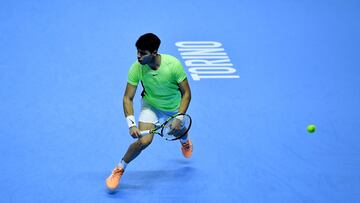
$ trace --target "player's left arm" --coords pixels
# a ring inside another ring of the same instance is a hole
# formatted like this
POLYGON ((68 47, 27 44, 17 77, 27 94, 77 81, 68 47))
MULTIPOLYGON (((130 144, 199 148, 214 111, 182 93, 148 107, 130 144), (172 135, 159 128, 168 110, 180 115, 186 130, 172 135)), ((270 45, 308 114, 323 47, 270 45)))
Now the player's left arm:
POLYGON ((181 96, 181 101, 179 109, 179 113, 186 113, 187 110, 189 106, 191 99, 191 92, 189 84, 187 79, 184 79, 183 81, 179 83, 179 88, 181 92, 182 98, 181 96))

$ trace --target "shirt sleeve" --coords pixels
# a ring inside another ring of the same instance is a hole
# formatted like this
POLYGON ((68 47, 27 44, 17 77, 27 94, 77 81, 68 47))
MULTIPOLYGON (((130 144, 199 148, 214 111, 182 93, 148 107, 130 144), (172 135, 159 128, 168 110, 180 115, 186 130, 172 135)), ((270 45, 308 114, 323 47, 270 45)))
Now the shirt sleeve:
POLYGON ((176 83, 180 83, 187 78, 186 72, 185 71, 180 61, 176 59, 174 62, 174 68, 175 76, 175 80, 178 82, 176 83))
POLYGON ((132 85, 137 86, 139 82, 140 78, 140 74, 141 74, 139 67, 139 66, 135 65, 137 64, 135 62, 131 67, 128 73, 128 78, 127 82, 132 85))

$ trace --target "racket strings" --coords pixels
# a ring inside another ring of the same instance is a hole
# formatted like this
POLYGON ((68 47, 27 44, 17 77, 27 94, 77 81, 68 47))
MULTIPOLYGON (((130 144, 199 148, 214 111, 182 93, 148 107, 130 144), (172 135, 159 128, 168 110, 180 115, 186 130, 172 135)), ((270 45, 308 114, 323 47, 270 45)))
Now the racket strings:
POLYGON ((191 124, 191 119, 190 117, 185 115, 180 119, 174 118, 170 120, 169 121, 163 128, 163 132, 162 133, 165 138, 170 139, 177 139, 181 137, 186 134, 191 124))

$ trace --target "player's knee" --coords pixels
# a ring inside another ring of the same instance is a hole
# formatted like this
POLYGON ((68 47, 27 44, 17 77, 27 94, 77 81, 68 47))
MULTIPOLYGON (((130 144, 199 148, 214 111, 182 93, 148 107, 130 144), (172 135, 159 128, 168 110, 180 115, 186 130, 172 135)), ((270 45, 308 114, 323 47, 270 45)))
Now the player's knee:
POLYGON ((140 141, 142 150, 149 146, 152 142, 152 139, 145 139, 143 140, 138 140, 140 141))

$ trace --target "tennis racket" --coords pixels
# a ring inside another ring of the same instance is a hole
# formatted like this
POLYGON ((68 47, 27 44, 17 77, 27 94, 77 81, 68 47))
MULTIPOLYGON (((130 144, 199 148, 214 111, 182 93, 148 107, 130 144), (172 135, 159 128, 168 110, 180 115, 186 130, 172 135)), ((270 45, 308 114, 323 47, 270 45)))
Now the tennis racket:
POLYGON ((140 131, 140 136, 143 136, 149 134, 157 134, 164 138, 166 140, 172 141, 175 140, 179 139, 186 135, 190 128, 192 123, 192 119, 191 118, 188 114, 181 113, 173 115, 169 118, 161 125, 155 128, 150 130, 140 131))

